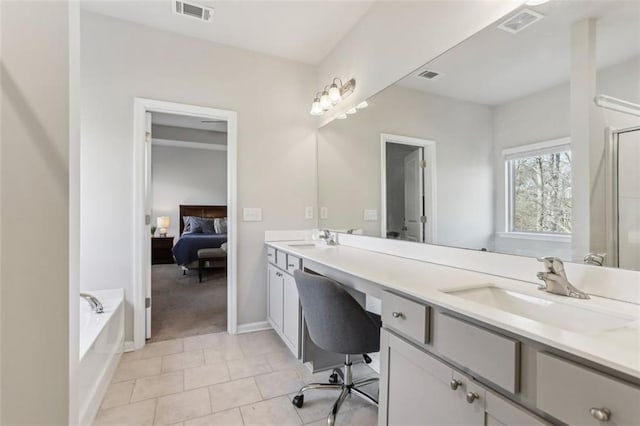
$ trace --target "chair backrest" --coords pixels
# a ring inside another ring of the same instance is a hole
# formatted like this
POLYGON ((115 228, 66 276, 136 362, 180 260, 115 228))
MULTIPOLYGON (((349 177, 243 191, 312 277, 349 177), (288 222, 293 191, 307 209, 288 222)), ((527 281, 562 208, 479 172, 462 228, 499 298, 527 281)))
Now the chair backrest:
POLYGON ((379 351, 379 327, 362 306, 339 284, 334 281, 323 276, 315 275, 297 270, 294 275, 310 338, 318 347, 331 352, 343 354, 361 354, 379 351))

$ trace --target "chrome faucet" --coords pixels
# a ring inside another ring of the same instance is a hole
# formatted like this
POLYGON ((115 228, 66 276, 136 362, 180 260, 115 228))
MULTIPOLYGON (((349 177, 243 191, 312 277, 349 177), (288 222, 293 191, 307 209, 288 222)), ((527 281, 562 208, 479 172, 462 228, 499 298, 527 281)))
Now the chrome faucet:
POLYGON ((334 238, 334 236, 329 229, 325 229, 321 231, 321 233, 318 238, 325 240, 327 245, 335 245, 337 244, 334 238))
POLYGON ((588 253, 584 258, 583 260, 585 264, 588 264, 596 266, 603 266, 605 262, 606 257, 606 253, 588 253))
POLYGON ((585 293, 574 287, 567 279, 562 260, 555 257, 545 257, 541 258, 538 258, 538 261, 543 262, 546 271, 537 273, 537 278, 545 282, 540 286, 540 290, 546 291, 550 293, 572 297, 582 299, 589 299, 590 297, 585 293))
POLYGON ((104 309, 103 306, 99 300, 94 296, 90 294, 81 292, 80 297, 86 300, 90 305, 93 311, 97 313, 104 313, 104 309))

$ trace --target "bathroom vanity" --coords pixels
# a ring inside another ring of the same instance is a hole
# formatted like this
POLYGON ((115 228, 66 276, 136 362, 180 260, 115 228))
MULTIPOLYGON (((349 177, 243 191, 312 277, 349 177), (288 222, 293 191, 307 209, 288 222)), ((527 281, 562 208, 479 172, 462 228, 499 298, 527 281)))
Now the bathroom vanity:
MULTIPOLYGON (((300 268, 327 276, 341 283, 364 304, 365 298, 380 302, 367 305, 379 306, 383 324, 381 331, 379 425, 432 424, 498 425, 573 424, 637 424, 640 420, 640 310, 638 305, 598 297, 582 300, 542 292, 532 283, 378 252, 347 245, 327 246, 311 241, 267 242, 269 285, 269 321, 295 355, 314 364, 313 356, 306 353, 303 313, 300 309, 294 280, 287 272, 300 268)), ((366 237, 348 236, 352 240, 366 237)))

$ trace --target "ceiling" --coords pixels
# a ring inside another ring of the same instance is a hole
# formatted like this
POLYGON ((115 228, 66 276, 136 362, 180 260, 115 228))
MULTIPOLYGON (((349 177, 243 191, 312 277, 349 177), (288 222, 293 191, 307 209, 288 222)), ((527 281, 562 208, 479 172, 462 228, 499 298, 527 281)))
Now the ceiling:
POLYGON ((531 9, 543 14, 545 18, 513 35, 497 28, 497 23, 481 31, 397 83, 401 86, 463 100, 488 105, 498 105, 569 81, 570 63, 570 24, 589 17, 597 18, 596 30, 597 36, 597 64, 600 69, 640 56, 640 1, 560 1, 556 0, 531 9), (414 75, 427 69, 441 73, 440 77, 433 80, 420 79, 414 75))
POLYGON ((174 14, 172 0, 122 1, 82 0, 82 9, 165 30, 222 44, 315 65, 321 62, 369 9, 374 2, 369 0, 345 1, 308 1, 300 0, 278 1, 224 1, 194 0, 195 4, 214 8, 213 23, 202 22, 192 18, 174 14))
POLYGON ((168 126, 211 131, 227 133, 227 122, 223 120, 214 120, 206 118, 180 115, 174 114, 154 112, 152 115, 152 124, 157 125, 168 126))

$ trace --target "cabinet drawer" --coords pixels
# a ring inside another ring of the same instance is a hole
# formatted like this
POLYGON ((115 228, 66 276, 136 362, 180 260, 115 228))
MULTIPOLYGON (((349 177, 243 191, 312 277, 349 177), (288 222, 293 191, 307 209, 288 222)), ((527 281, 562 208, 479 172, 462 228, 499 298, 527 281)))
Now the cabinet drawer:
POLYGON ((287 272, 292 273, 296 270, 300 269, 300 259, 297 257, 290 254, 287 254, 287 264, 286 268, 287 272))
POLYGON ((536 395, 538 408, 563 422, 570 424, 591 425, 597 425, 602 424, 594 417, 597 413, 591 414, 592 409, 610 412, 610 422, 615 425, 638 424, 640 417, 640 388, 636 387, 587 368, 548 354, 540 352, 536 355, 537 364, 536 373, 537 384, 536 395))
POLYGON ((287 259, 286 258, 287 254, 279 250, 276 250, 276 265, 281 268, 281 269, 286 270, 287 259))
POLYGON ((449 359, 492 382, 513 393, 517 393, 519 389, 520 349, 520 342, 473 325, 444 314, 439 313, 434 328, 434 338, 437 351, 449 359))
POLYGON ((276 249, 272 247, 267 247, 267 261, 270 263, 275 264, 276 262, 276 249))
POLYGON ((429 317, 430 309, 429 307, 389 292, 383 292, 382 301, 382 320, 384 325, 401 333, 420 343, 429 343, 429 317))

